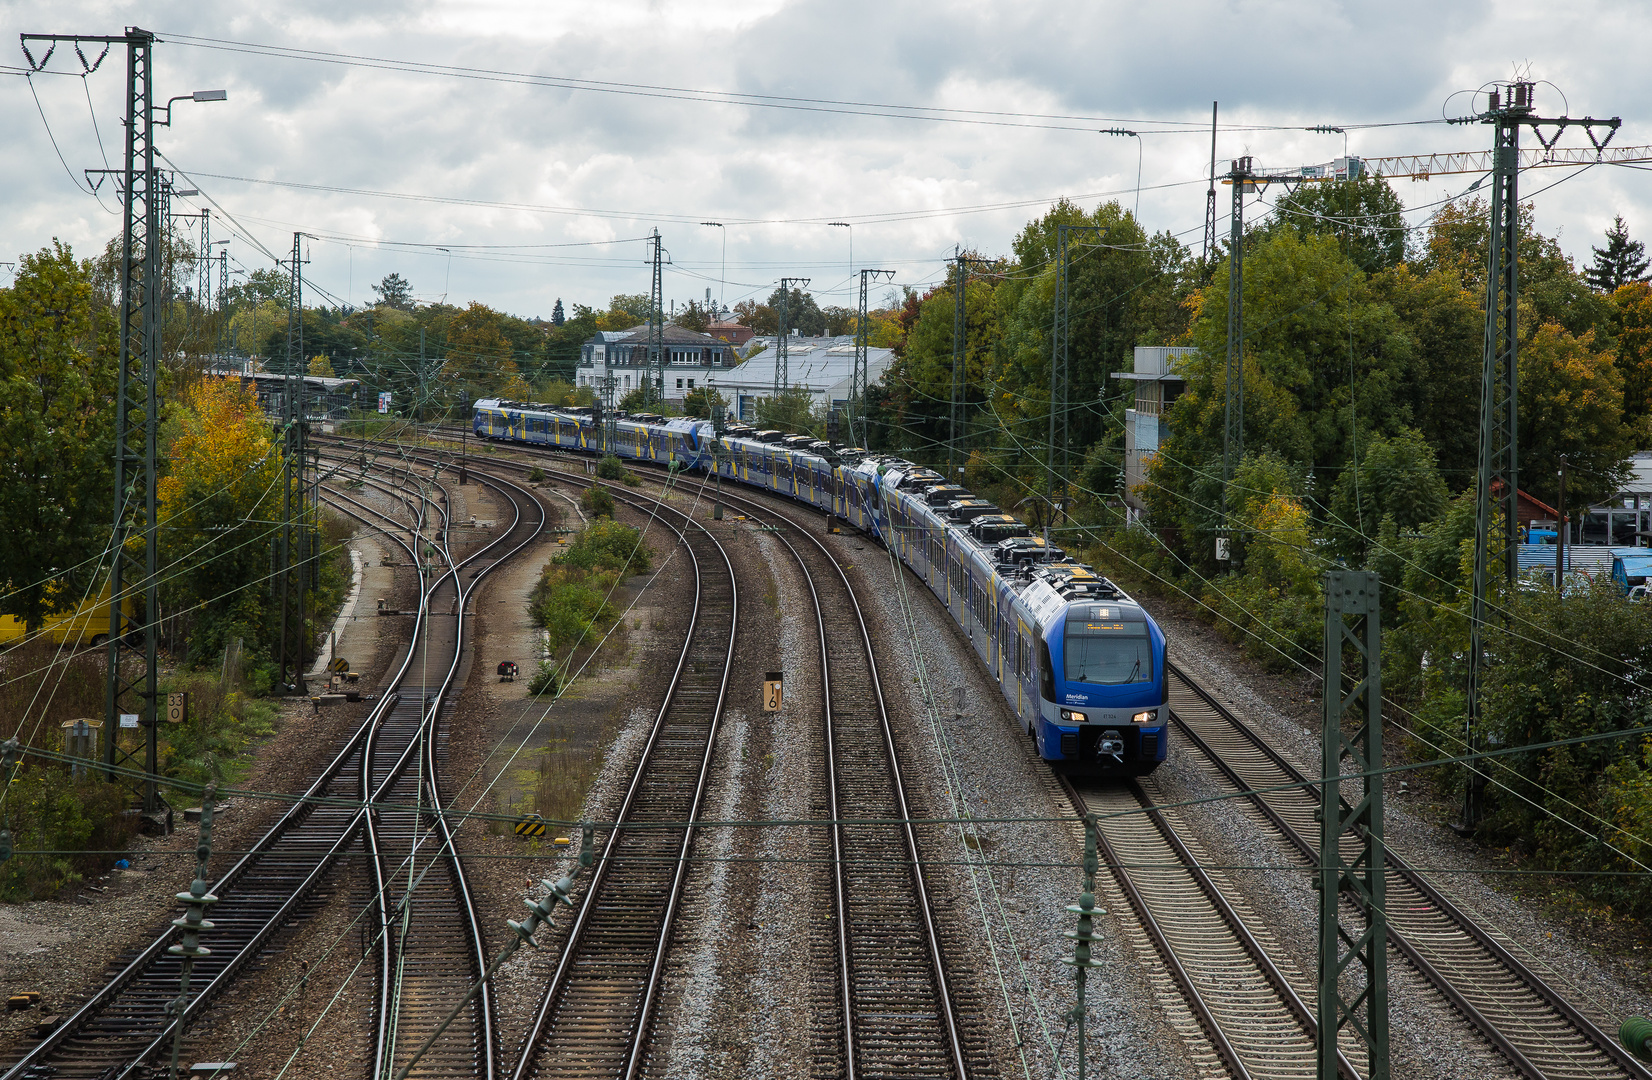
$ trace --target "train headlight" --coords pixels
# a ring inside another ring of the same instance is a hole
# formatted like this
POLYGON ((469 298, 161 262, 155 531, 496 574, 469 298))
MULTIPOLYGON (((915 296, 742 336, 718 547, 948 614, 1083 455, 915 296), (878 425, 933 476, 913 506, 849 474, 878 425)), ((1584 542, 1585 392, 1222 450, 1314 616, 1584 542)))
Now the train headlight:
POLYGON ((1149 710, 1135 713, 1132 718, 1133 722, 1139 724, 1149 723, 1156 719, 1156 710, 1149 710))
POLYGON ((1061 720, 1066 723, 1084 723, 1088 720, 1084 713, 1062 709, 1060 713, 1061 720))

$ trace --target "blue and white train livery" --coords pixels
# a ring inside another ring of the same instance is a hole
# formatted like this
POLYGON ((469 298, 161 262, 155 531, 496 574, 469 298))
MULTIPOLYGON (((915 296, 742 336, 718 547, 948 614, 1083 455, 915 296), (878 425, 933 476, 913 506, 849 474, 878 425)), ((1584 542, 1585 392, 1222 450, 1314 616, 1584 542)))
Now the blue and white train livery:
MULTIPOLYGON (((1025 731, 1036 738, 1040 756, 1062 771, 1106 775, 1143 775, 1165 760, 1169 725, 1164 636, 1143 608, 1106 579, 1028 534, 1024 524, 932 471, 900 458, 835 447, 813 438, 728 424, 720 440, 711 421, 644 415, 620 416, 609 454, 710 473, 807 503, 868 533, 894 552, 939 598, 965 633, 1025 731)), ((602 450, 602 426, 591 410, 482 399, 475 404, 472 428, 478 437, 591 452, 602 450)))

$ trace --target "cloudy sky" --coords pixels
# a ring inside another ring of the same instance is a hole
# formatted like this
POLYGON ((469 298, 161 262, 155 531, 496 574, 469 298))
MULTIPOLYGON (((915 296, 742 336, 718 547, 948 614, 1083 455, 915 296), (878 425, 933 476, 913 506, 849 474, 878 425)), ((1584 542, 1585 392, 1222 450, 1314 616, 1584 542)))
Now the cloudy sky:
MULTIPOLYGON (((603 306, 611 294, 648 291, 644 237, 658 228, 667 254, 666 297, 737 300, 768 293, 781 276, 807 277, 823 303, 853 303, 852 267, 888 268, 903 285, 937 281, 955 244, 996 254, 1056 196, 1139 205, 1144 226, 1201 244, 1213 100, 1220 100, 1217 166, 1247 152, 1265 169, 1324 162, 1345 152, 1369 157, 1484 148, 1488 129, 1438 123, 1471 110, 1470 91, 1520 70, 1539 80, 1543 113, 1624 117, 1615 145, 1652 144, 1652 79, 1642 61, 1652 37, 1652 10, 1642 3, 1423 2, 907 3, 807 0, 407 3, 294 1, 261 5, 0 1, 0 260, 60 239, 89 254, 120 228, 112 186, 88 192, 83 171, 120 163, 125 58, 119 45, 90 76, 68 44, 30 79, 19 32, 116 34, 133 24, 155 31, 156 100, 201 89, 227 89, 227 103, 179 103, 156 144, 202 197, 176 200, 174 208, 213 206, 213 238, 228 239, 233 267, 268 268, 302 230, 314 296, 362 304, 385 273, 400 271, 423 300, 481 301, 517 314, 549 316, 554 300, 603 306), (1340 125, 1347 134, 1304 132, 1309 125, 1340 125)), ((1521 193, 1535 195, 1540 226, 1581 259, 1619 212, 1637 236, 1652 238, 1652 173, 1622 166, 1529 171, 1521 193)), ((1477 175, 1395 182, 1416 223, 1477 175)), ((1246 216, 1265 213, 1275 187, 1246 216)), ((1587 145, 1576 131, 1561 146, 1587 145)))

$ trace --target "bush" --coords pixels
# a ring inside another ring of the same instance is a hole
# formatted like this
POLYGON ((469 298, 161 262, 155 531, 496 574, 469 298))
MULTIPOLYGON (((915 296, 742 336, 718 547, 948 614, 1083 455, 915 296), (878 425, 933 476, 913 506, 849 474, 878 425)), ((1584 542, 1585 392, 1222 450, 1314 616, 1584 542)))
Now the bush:
POLYGON ((51 897, 106 868, 116 856, 106 853, 123 849, 135 830, 136 822, 121 815, 130 792, 124 783, 110 783, 90 775, 73 778, 63 767, 34 767, 37 760, 27 762, 16 781, 10 785, 5 804, 14 848, 38 850, 45 854, 15 856, 0 865, 0 899, 18 901, 51 897))
POLYGON ((544 695, 555 697, 560 689, 557 666, 548 660, 542 660, 528 683, 528 691, 536 697, 544 695))
POLYGON ((533 466, 528 473, 528 479, 530 483, 538 483, 543 482, 546 478, 546 473, 540 466, 533 466))
POLYGON ((601 479, 622 481, 630 472, 617 456, 609 454, 604 456, 599 460, 595 474, 601 479))
POLYGON ((616 507, 612 495, 605 486, 596 483, 581 493, 580 505, 586 512, 594 517, 612 519, 616 507))
POLYGON ((609 520, 594 522, 571 537, 567 550, 555 560, 563 565, 589 571, 606 571, 627 576, 646 572, 650 568, 652 551, 642 542, 640 529, 609 520))

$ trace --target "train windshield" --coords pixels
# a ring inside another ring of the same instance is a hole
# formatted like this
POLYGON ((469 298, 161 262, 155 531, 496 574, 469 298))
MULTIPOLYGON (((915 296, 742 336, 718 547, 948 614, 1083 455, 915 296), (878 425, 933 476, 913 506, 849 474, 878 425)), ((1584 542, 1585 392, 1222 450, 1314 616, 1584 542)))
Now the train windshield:
POLYGON ((1154 672, 1149 638, 1145 622, 1068 621, 1065 630, 1065 677, 1068 682, 1115 685, 1151 681, 1154 672))

